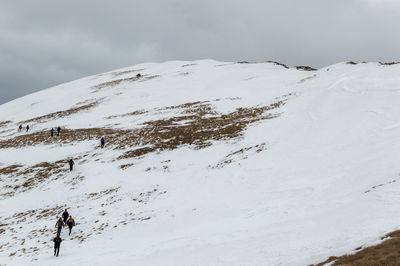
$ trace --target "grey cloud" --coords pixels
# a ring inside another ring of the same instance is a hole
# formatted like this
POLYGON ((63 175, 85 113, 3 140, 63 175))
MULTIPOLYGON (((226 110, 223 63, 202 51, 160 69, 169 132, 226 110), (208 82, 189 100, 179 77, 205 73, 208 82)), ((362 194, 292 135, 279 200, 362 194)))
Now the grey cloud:
POLYGON ((88 75, 149 61, 186 60, 209 58, 228 61, 254 61, 275 60, 290 65, 308 65, 320 67, 342 61, 397 61, 400 56, 400 38, 397 33, 400 17, 399 5, 396 1, 358 0, 210 0, 195 1, 191 0, 115 1, 65 1, 43 0, 38 1, 22 0, 5 0, 0 3, 0 103, 46 87, 88 75))

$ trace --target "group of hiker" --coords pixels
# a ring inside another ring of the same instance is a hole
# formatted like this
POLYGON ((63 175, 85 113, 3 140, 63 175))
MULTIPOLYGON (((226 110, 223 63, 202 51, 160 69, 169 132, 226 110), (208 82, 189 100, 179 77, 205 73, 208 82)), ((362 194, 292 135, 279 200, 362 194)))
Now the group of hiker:
MULTIPOLYGON (((54 246, 54 256, 58 257, 60 248, 60 245, 62 241, 61 236, 61 232, 63 227, 68 226, 69 231, 69 235, 71 235, 72 228, 75 226, 75 222, 71 215, 70 216, 66 208, 62 215, 57 221, 55 226, 57 229, 56 237, 53 238, 54 246)), ((57 136, 59 136, 61 131, 61 127, 58 126, 55 131, 55 128, 51 128, 50 133, 51 137, 54 137, 54 134, 57 130, 57 136)), ((73 167, 75 163, 73 159, 70 159, 68 162, 70 171, 73 171, 73 167)), ((101 137, 100 142, 100 148, 104 148, 105 144, 105 140, 104 137, 101 137)), ((18 133, 22 131, 23 127, 22 125, 19 125, 18 129, 18 133)), ((28 124, 26 127, 26 132, 28 132, 30 128, 28 124)))
MULTIPOLYGON (((53 128, 50 130, 51 136, 52 137, 53 137, 56 130, 53 128)), ((60 134, 61 129, 58 125, 57 130, 57 136, 61 135, 60 134)))
MULTIPOLYGON (((23 126, 21 125, 19 125, 18 130, 18 132, 21 132, 23 128, 23 126)), ((25 130, 26 128, 26 132, 28 132, 30 128, 29 124, 27 126, 26 124, 25 130)))
POLYGON ((69 231, 69 235, 71 235, 72 228, 75 226, 75 222, 71 215, 68 212, 66 208, 62 215, 63 216, 59 218, 55 225, 55 226, 57 229, 57 233, 56 237, 53 238, 54 246, 54 256, 57 256, 58 258, 60 247, 60 245, 62 241, 61 236, 60 238, 62 229, 64 226, 68 226, 69 231))

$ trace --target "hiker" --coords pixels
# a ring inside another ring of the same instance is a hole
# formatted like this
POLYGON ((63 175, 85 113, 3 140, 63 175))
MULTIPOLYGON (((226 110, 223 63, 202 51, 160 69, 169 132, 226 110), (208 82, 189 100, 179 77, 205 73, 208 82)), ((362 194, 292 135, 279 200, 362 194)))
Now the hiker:
POLYGON ((64 224, 61 217, 60 217, 56 223, 55 227, 57 227, 57 234, 60 235, 61 233, 62 228, 64 224))
POLYGON ((50 131, 51 133, 51 137, 55 136, 54 135, 54 133, 55 131, 53 127, 50 131))
POLYGON ((105 142, 104 137, 102 137, 100 141, 101 143, 101 148, 104 148, 105 142))
POLYGON ((26 132, 28 132, 30 128, 28 124, 26 127, 26 132))
POLYGON ((140 78, 142 76, 139 72, 136 76, 136 78, 140 78))
POLYGON ((57 136, 61 135, 60 134, 61 129, 58 125, 57 130, 57 136))
POLYGON ((67 210, 66 208, 62 215, 63 221, 65 225, 67 222, 68 216, 69 218, 69 214, 67 210))
POLYGON ((18 132, 21 132, 22 130, 22 125, 19 125, 18 132))
POLYGON ((69 220, 68 218, 67 223, 69 230, 69 236, 71 233, 72 227, 75 226, 75 222, 73 218, 71 217, 73 216, 69 216, 69 220))
POLYGON ((70 159, 69 162, 70 171, 74 170, 73 169, 74 162, 73 159, 70 159))
POLYGON ((61 239, 59 234, 57 234, 57 236, 53 239, 54 245, 54 256, 57 256, 58 258, 60 248, 60 244, 62 241, 62 239, 61 239))

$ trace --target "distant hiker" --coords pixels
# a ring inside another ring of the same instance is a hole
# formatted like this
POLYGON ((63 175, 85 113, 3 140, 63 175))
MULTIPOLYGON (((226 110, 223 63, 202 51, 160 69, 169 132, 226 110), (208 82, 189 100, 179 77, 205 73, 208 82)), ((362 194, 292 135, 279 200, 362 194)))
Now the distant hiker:
POLYGON ((73 218, 72 219, 71 215, 67 221, 67 223, 69 230, 69 236, 71 233, 72 227, 75 226, 75 222, 73 218))
POLYGON ((30 128, 28 124, 26 127, 26 132, 28 132, 30 128))
POLYGON ((19 125, 18 132, 21 132, 22 130, 22 125, 19 125))
POLYGON ((69 162, 70 171, 74 170, 73 169, 74 162, 73 159, 70 159, 69 162))
POLYGON ((136 78, 140 78, 142 76, 139 72, 136 76, 136 78))
POLYGON ((60 244, 62 241, 62 239, 61 239, 59 234, 57 234, 57 236, 53 239, 54 245, 54 256, 57 256, 58 258, 60 248, 60 244))
POLYGON ((105 142, 104 137, 102 137, 100 141, 101 143, 101 148, 104 148, 105 142))
POLYGON ((61 135, 60 134, 61 129, 58 125, 57 130, 57 136, 61 135))
POLYGON ((68 216, 69 218, 69 214, 67 210, 66 208, 62 215, 63 221, 65 225, 67 222, 68 216))
POLYGON ((55 136, 54 135, 54 133, 55 131, 53 127, 50 131, 51 133, 51 137, 55 136))
POLYGON ((62 218, 60 217, 56 223, 55 227, 57 228, 57 234, 60 235, 61 233, 62 228, 64 224, 62 218))

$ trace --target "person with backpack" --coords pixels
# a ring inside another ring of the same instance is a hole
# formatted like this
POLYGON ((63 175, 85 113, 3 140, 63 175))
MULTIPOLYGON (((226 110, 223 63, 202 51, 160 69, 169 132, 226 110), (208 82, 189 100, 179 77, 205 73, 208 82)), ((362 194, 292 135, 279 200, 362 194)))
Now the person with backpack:
POLYGON ((57 236, 53 239, 54 245, 54 256, 57 256, 58 258, 60 247, 60 245, 62 241, 62 239, 61 239, 59 234, 57 234, 57 236))
POLYGON ((71 233, 72 227, 75 226, 75 222, 73 218, 72 217, 71 215, 67 221, 67 225, 69 229, 69 236, 71 233))
POLYGON ((59 125, 57 128, 57 136, 61 135, 60 134, 61 129, 59 125))
POLYGON ((103 136, 100 141, 101 143, 101 148, 104 148, 105 142, 105 140, 103 136))
POLYGON ((62 218, 60 217, 56 223, 55 227, 57 228, 57 234, 60 235, 61 233, 62 228, 64 224, 62 218))
POLYGON ((63 221, 65 225, 67 222, 68 216, 69 218, 69 214, 67 210, 66 208, 62 215, 63 221))
POLYGON ((53 127, 50 131, 51 133, 51 137, 55 136, 54 135, 54 133, 55 131, 53 127))
POLYGON ((70 171, 74 170, 73 169, 74 162, 73 159, 70 159, 69 162, 70 171))

